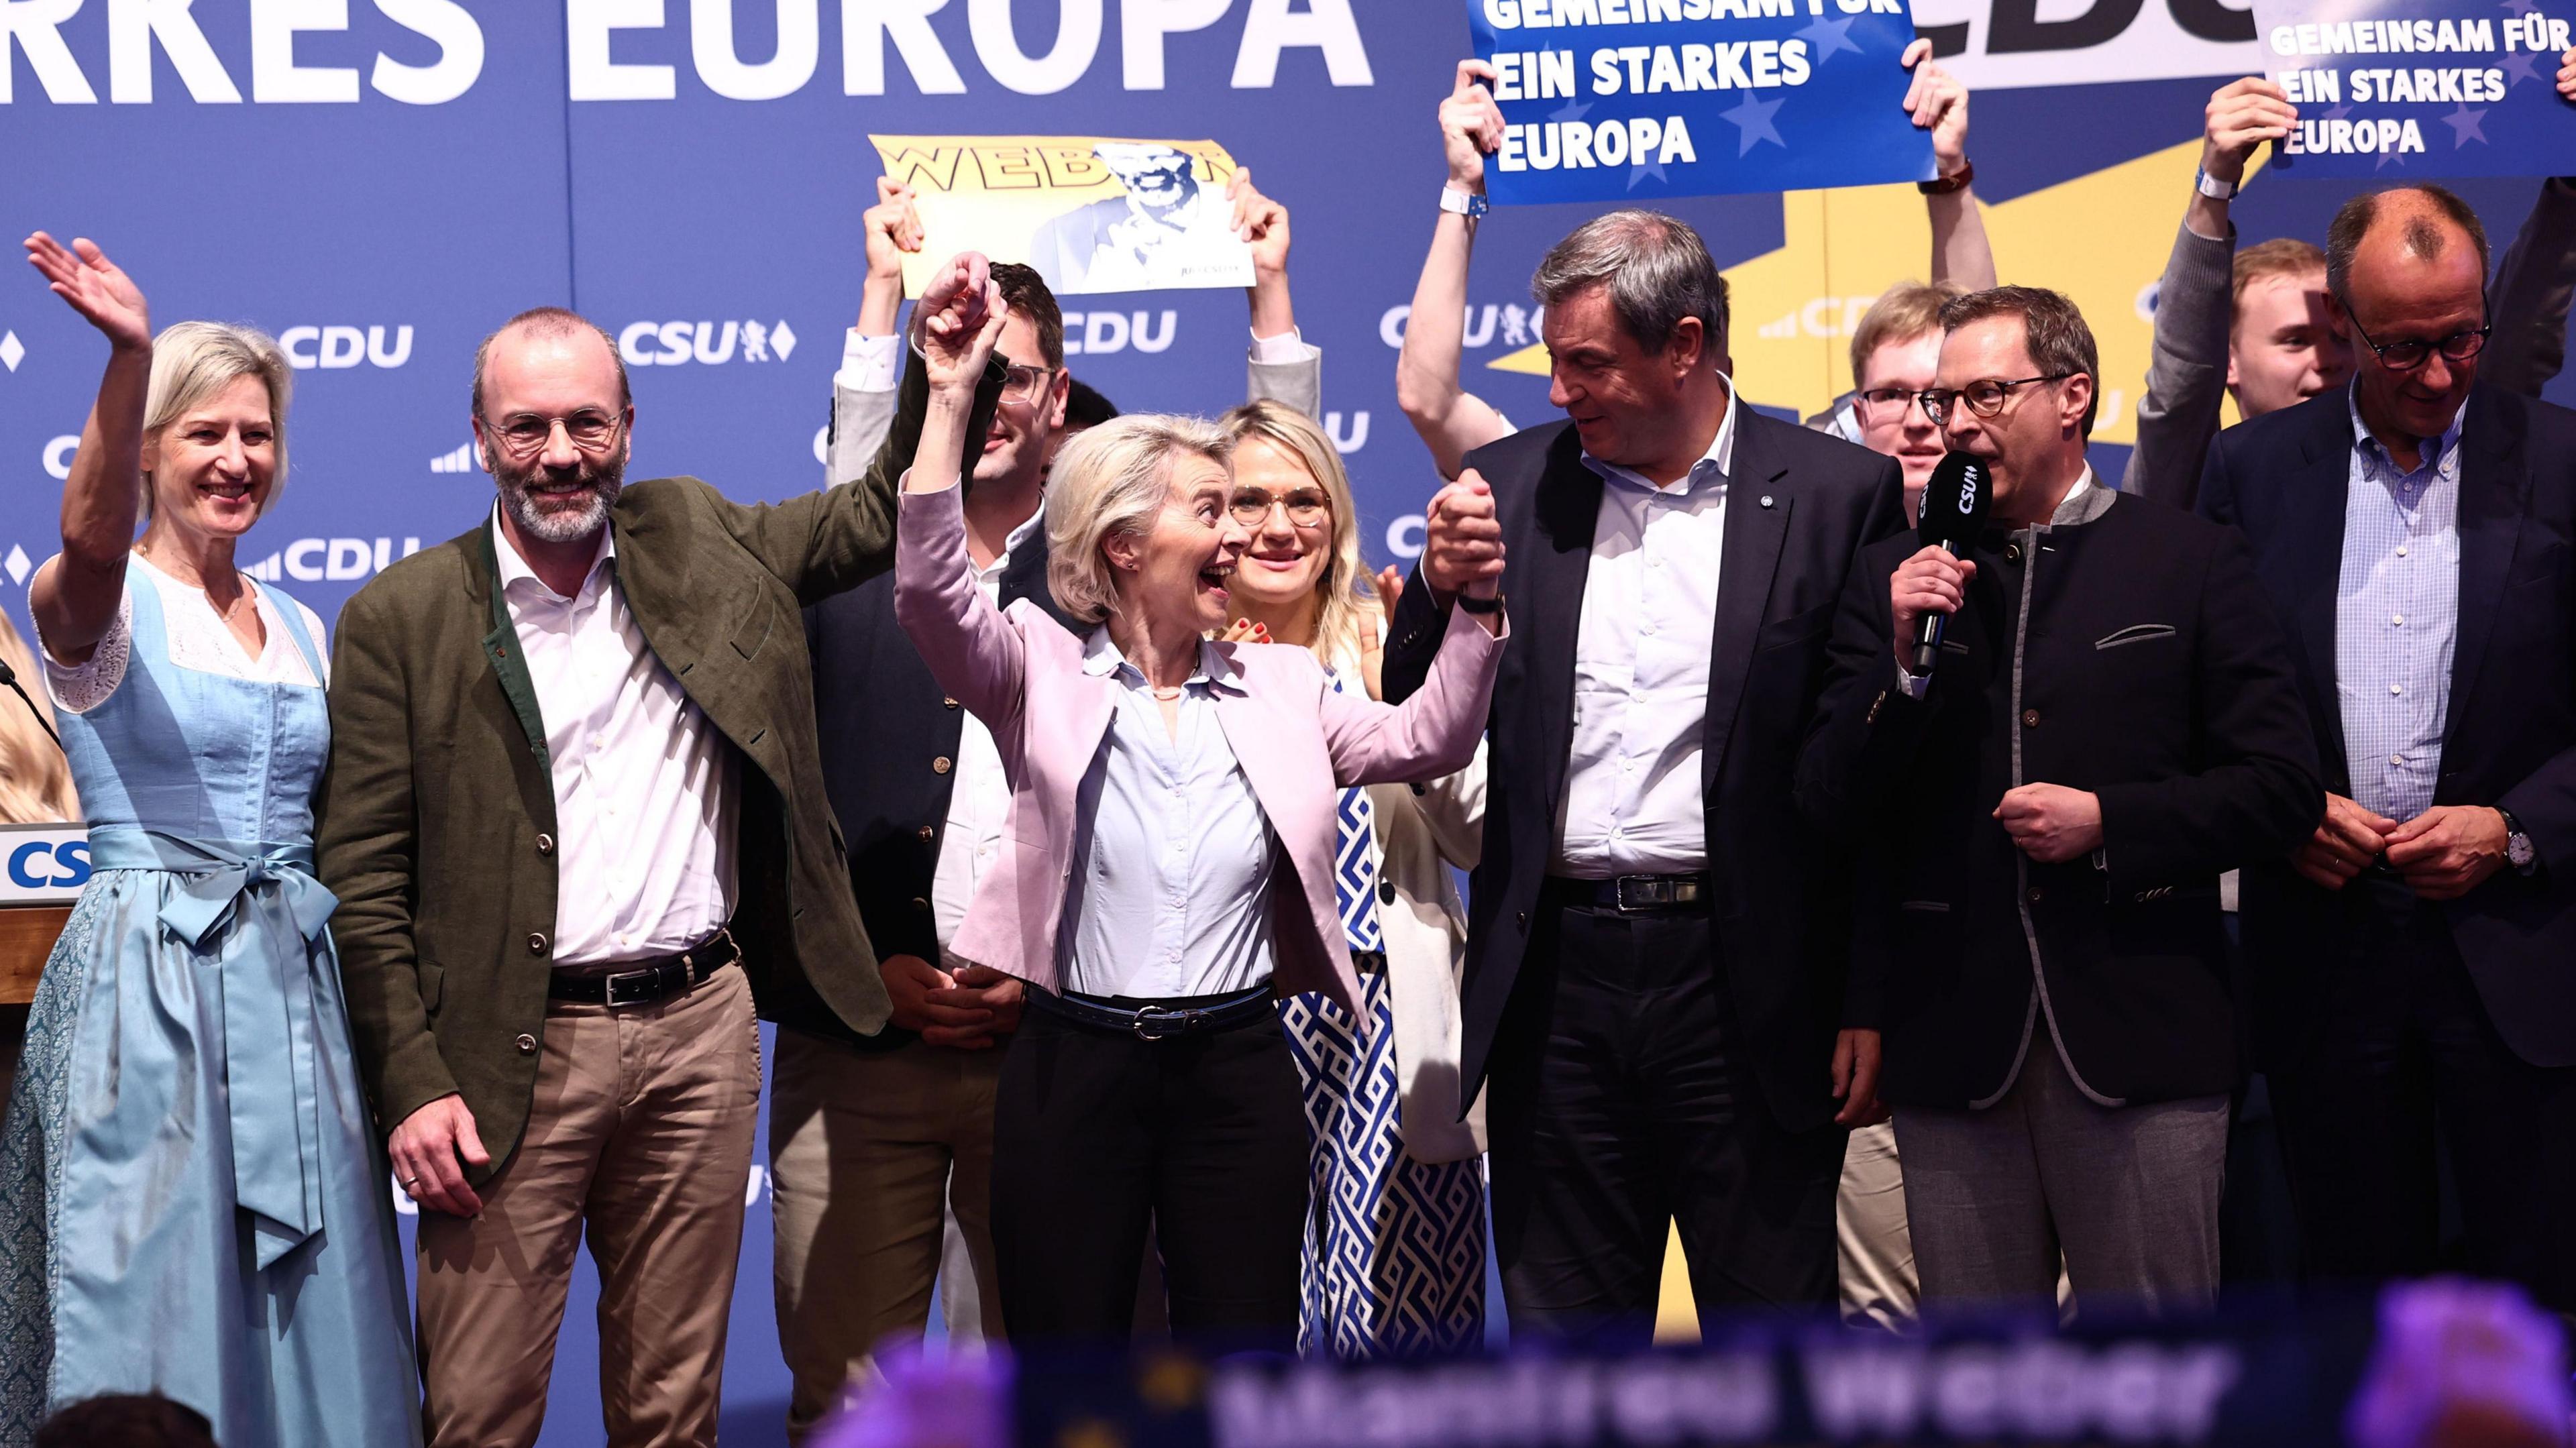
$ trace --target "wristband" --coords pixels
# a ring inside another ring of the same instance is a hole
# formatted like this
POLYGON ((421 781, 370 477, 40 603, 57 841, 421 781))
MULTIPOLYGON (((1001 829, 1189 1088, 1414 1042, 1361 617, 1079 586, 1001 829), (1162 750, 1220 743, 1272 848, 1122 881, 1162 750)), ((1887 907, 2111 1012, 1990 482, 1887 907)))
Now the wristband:
POLYGON ((1958 171, 1930 180, 1916 183, 1920 192, 1927 196, 1934 196, 1955 193, 1968 187, 1974 179, 1974 169, 1972 161, 1964 160, 1958 171))
POLYGON ((1488 615, 1501 612, 1504 605, 1504 596, 1499 591, 1492 599, 1480 599, 1462 592, 1453 601, 1457 608, 1474 615, 1488 615))
POLYGON ((2241 183, 2224 181, 2213 177, 2203 168, 2196 173, 2195 189, 2198 194, 2214 200, 2225 201, 2230 200, 2241 191, 2241 183))
POLYGON ((1461 215, 1473 220, 1482 218, 1490 209, 1490 201, 1483 195, 1464 191, 1454 186, 1444 186, 1440 200, 1440 210, 1444 213, 1461 215))

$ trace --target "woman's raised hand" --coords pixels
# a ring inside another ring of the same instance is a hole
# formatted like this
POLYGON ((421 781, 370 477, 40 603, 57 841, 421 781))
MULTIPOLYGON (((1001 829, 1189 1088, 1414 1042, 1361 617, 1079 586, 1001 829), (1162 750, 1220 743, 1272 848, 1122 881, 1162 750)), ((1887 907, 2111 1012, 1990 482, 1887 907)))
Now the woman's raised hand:
POLYGON ((89 239, 76 237, 70 250, 41 230, 24 241, 32 265, 49 280, 49 287, 109 338, 118 348, 142 350, 150 346, 152 335, 146 301, 136 284, 89 239))
POLYGON ((917 305, 921 353, 933 391, 973 391, 990 358, 1007 312, 997 285, 990 278, 988 260, 978 252, 960 253, 934 273, 917 305))

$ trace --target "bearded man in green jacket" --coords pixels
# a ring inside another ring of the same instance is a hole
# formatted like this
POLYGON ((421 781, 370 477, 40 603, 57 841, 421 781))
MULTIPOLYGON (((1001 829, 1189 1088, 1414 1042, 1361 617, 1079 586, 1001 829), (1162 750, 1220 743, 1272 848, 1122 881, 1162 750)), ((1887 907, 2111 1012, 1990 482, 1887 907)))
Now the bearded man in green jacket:
MULTIPOLYGON (((319 842, 363 1075, 400 1184, 419 1202, 418 1324, 431 1446, 535 1442, 576 1249, 587 1229, 600 1272, 600 1354, 607 1437, 615 1445, 712 1444, 760 1086, 758 1015, 876 1033, 890 1007, 851 893, 843 840, 823 794, 802 607, 892 565, 896 486, 917 439, 899 427, 862 481, 774 505, 739 505, 693 477, 621 484, 636 417, 615 342, 575 313, 542 308, 511 320, 477 351, 472 426, 499 495, 492 513, 465 534, 399 562, 349 601, 337 626, 331 711, 334 736, 319 842)), ((987 295, 980 266, 942 271, 924 316, 963 288, 987 295)), ((998 374, 977 399, 988 418, 998 374)))

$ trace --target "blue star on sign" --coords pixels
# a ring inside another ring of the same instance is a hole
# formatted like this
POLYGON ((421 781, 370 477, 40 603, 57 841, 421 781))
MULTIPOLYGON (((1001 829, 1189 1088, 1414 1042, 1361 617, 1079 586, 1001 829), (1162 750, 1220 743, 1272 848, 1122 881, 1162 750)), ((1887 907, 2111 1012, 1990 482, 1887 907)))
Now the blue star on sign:
POLYGON ((2453 113, 2443 116, 2442 120, 2453 127, 2455 149, 2463 147, 2471 138, 2485 145, 2488 139, 2483 135, 2482 124, 2483 118, 2488 112, 2484 109, 2471 110, 2462 103, 2453 113))
POLYGON ((1669 183, 1666 167, 1659 161, 1641 161, 1632 166, 1627 188, 1632 191, 1647 177, 1651 176, 1658 181, 1669 183))
POLYGON ((1579 102, 1570 100, 1566 105, 1549 114, 1549 120, 1564 122, 1580 120, 1592 108, 1592 103, 1579 102))
POLYGON ((1757 143, 1764 141, 1786 148, 1786 143, 1773 121, 1774 114, 1786 103, 1783 99, 1765 102, 1748 92, 1736 107, 1719 114, 1740 128, 1739 158, 1748 154, 1757 143))
POLYGON ((2516 14, 2526 16, 2538 8, 2537 0, 2501 0, 2500 8, 2511 10, 2516 14))
POLYGON ((2527 51, 2516 51, 2492 61, 2495 68, 2511 76, 2508 88, 2527 80, 2535 81, 2539 79, 2534 69, 2534 53, 2527 51))
POLYGON ((1808 39, 1814 50, 1813 62, 1818 66, 1840 50, 1861 53, 1862 47, 1848 39, 1848 32, 1858 17, 1829 20, 1819 16, 1808 25, 1795 32, 1797 36, 1808 39))

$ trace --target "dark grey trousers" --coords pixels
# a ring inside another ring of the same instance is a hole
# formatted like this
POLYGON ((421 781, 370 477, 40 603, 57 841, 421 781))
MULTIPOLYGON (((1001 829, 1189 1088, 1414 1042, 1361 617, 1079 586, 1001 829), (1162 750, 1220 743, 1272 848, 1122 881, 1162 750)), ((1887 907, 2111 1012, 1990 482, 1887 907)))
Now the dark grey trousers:
POLYGON ((1998 1103, 1981 1111, 1897 1107, 1895 1117, 1908 1217, 1925 1301, 2055 1300, 2061 1255, 2079 1313, 2087 1304, 2180 1316, 2208 1308, 2219 1290, 2219 1218, 2230 1104, 2226 1095, 2134 1106, 2104 1107, 2083 1094, 2068 1074, 2042 1022, 2015 1083, 1998 1103))

